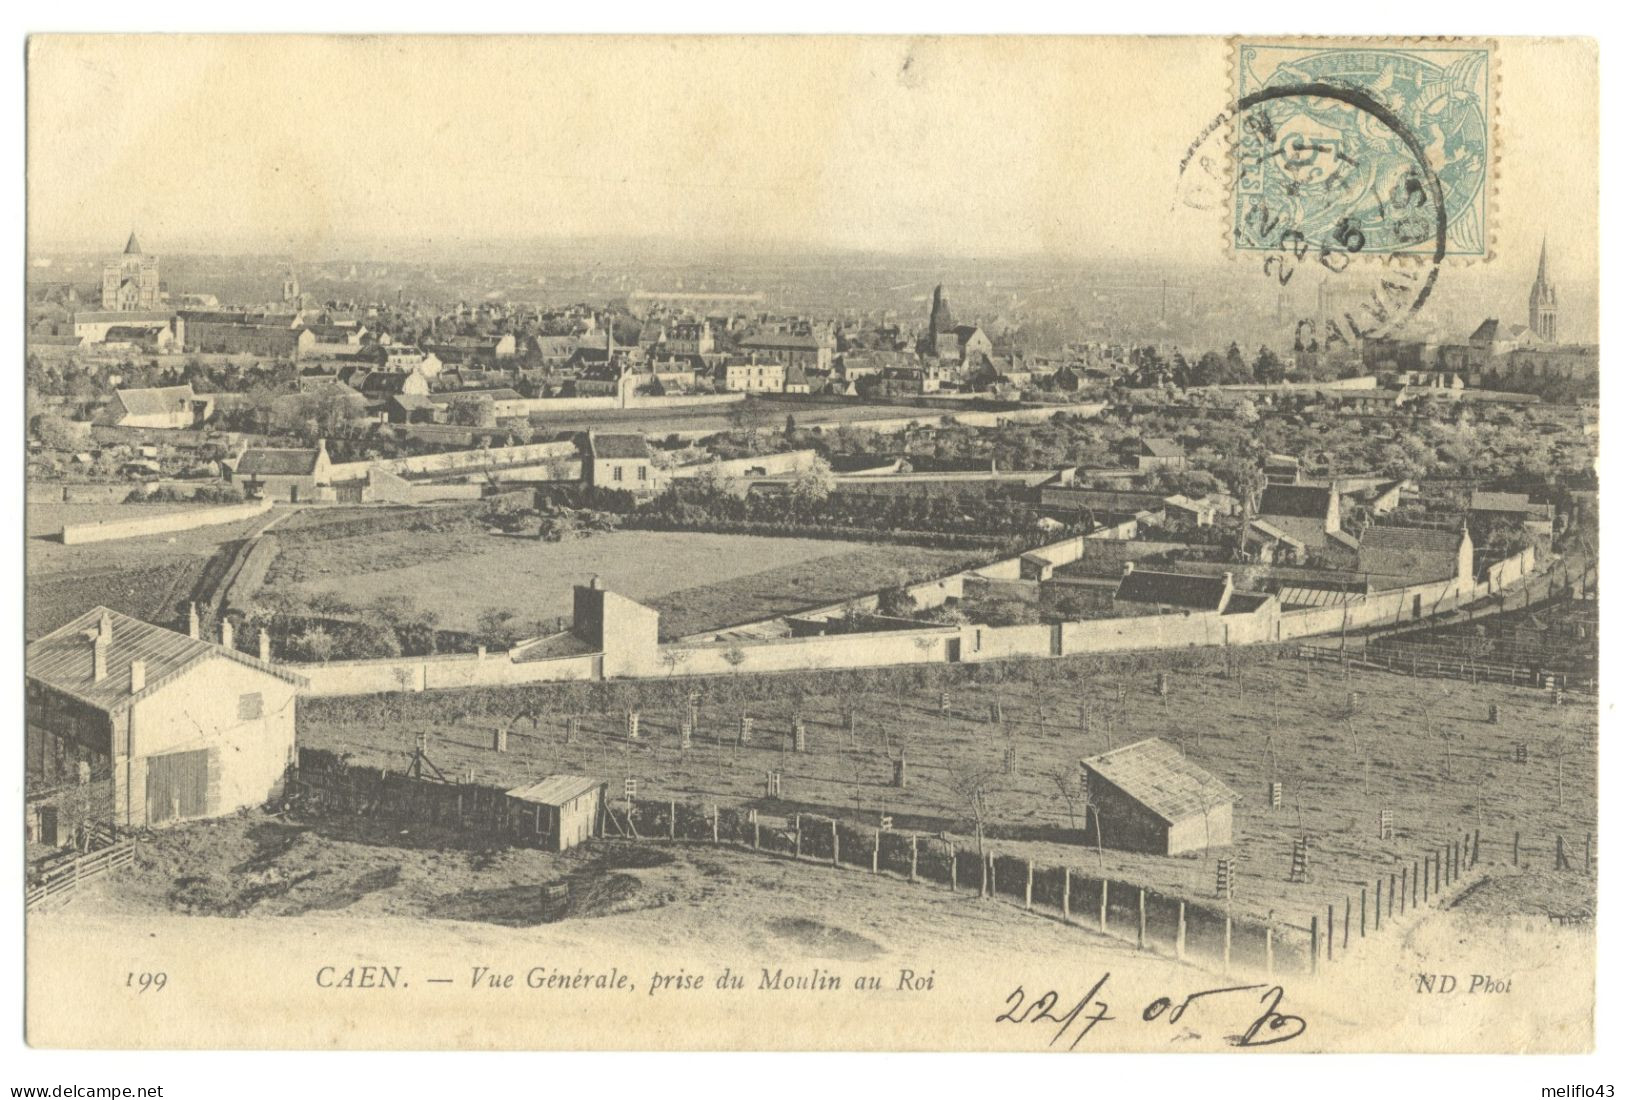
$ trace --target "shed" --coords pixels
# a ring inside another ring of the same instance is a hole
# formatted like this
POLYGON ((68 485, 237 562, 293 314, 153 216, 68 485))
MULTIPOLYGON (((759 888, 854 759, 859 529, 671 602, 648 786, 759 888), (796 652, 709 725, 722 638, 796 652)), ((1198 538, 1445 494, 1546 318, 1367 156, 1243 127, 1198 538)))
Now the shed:
POLYGON ((521 837, 532 839, 545 850, 562 852, 600 833, 602 812, 606 802, 606 782, 596 778, 578 775, 558 774, 507 792, 510 828, 521 837))
POLYGON ((1209 772, 1188 760, 1177 747, 1152 737, 1082 761, 1089 809, 1085 842, 1121 850, 1160 855, 1174 855, 1231 845, 1234 792, 1209 772))

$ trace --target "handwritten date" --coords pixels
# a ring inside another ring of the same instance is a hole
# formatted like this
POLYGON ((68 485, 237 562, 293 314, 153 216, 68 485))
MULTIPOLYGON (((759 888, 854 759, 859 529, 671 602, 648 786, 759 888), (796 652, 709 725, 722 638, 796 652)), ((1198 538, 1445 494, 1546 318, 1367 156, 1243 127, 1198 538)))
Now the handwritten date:
MULTIPOLYGON (((1142 1023, 1164 1022, 1176 1025, 1197 1002, 1249 1005, 1244 1015, 1262 1005, 1262 1009, 1241 1032, 1224 1036, 1228 1044, 1241 1048, 1254 1048, 1288 1043, 1305 1033, 1307 1024, 1303 1017, 1280 1011, 1285 994, 1283 986, 1258 984, 1209 989, 1191 993, 1178 1000, 1168 996, 1158 996, 1139 1013, 1142 1023)), ((1070 997, 1052 989, 1033 997, 1019 984, 1004 1000, 1005 1010, 995 1017, 995 1024, 1040 1025, 1053 1028, 1048 1044, 1051 1048, 1068 1040, 1065 1050, 1076 1050, 1081 1042, 1100 1025, 1117 1019, 1103 994, 1111 975, 1108 971, 1086 993, 1063 1010, 1070 997)))

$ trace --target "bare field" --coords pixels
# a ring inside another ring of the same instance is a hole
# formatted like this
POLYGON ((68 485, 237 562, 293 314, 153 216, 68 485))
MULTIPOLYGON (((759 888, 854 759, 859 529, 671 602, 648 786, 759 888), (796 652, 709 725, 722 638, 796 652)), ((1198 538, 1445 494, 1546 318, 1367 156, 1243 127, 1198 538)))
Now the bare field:
POLYGON ((174 617, 176 603, 185 599, 201 575, 207 560, 225 543, 246 537, 268 522, 264 516, 180 532, 70 546, 55 541, 64 524, 115 518, 138 518, 191 509, 193 505, 150 505, 50 504, 25 507, 26 634, 35 638, 99 604, 153 622, 167 622, 174 617))
POLYGON ((514 932, 567 922, 590 922, 595 940, 692 951, 697 947, 798 956, 814 960, 860 962, 915 954, 923 943, 968 947, 1015 939, 1036 949, 1060 950, 1090 943, 1111 952, 1128 949, 1111 940, 1003 905, 979 904, 970 896, 751 853, 606 841, 556 855, 529 848, 498 847, 445 830, 417 828, 405 833, 384 823, 347 817, 305 823, 253 812, 156 831, 143 839, 131 869, 93 883, 73 908, 103 915, 181 914, 190 917, 273 919, 342 917, 428 927, 445 920, 514 932), (548 887, 568 886, 567 897, 548 897, 548 887))
POLYGON ((662 634, 709 629, 833 601, 894 583, 899 570, 940 566, 946 573, 967 556, 960 553, 827 540, 674 532, 618 532, 559 543, 492 535, 475 530, 405 532, 330 540, 283 548, 271 575, 272 583, 294 585, 304 596, 328 591, 359 607, 390 598, 411 598, 419 609, 435 611, 443 628, 473 630, 482 610, 504 607, 526 620, 569 614, 572 588, 597 573, 608 589, 662 610, 662 634))
POLYGON ((1595 702, 1577 697, 1558 707, 1536 690, 1404 676, 1286 659, 1253 665, 1237 678, 1224 678, 1216 654, 1211 667, 1175 671, 1166 701, 1155 693, 1150 671, 1125 679, 1093 677, 1084 661, 1054 661, 1031 682, 964 683, 950 690, 951 714, 942 716, 935 690, 832 694, 786 676, 782 696, 747 704, 755 726, 751 745, 736 744, 739 704, 719 702, 725 684, 701 681, 700 725, 691 750, 678 749, 676 711, 642 710, 640 741, 628 742, 621 713, 587 713, 574 743, 565 743, 563 712, 531 715, 520 691, 511 711, 474 702, 460 715, 451 695, 388 699, 389 716, 343 722, 312 705, 300 716, 300 744, 352 753, 356 763, 403 768, 417 732, 428 732, 430 758, 449 775, 472 770, 479 781, 513 784, 554 771, 602 775, 618 793, 623 777, 639 779, 639 795, 755 806, 777 817, 806 811, 872 822, 889 813, 896 828, 952 832, 960 845, 974 843, 968 801, 960 792, 970 775, 981 775, 989 795, 991 847, 1049 865, 1064 864, 1198 900, 1215 897, 1214 858, 1162 858, 1083 848, 1058 783, 1082 758, 1147 736, 1167 738, 1237 791, 1233 858, 1237 869, 1235 911, 1300 924, 1371 885, 1476 828, 1482 832, 1481 867, 1494 883, 1473 904, 1499 913, 1566 914, 1594 904, 1595 886, 1582 867, 1585 838, 1597 830, 1595 702), (1288 882, 1294 839, 1309 837, 1311 882, 1288 882), (808 752, 789 752, 790 713, 799 704, 808 726, 808 752), (1558 836, 1563 834, 1574 871, 1547 875, 1558 836), (906 750, 908 787, 891 787, 893 761, 906 750), (491 733, 499 725, 511 729, 508 754, 491 752, 491 733), (772 769, 782 774, 781 798, 764 799, 764 776, 772 769), (847 738, 842 715, 848 705, 858 714, 856 745, 847 738), (1395 835, 1379 839, 1379 810, 1392 810, 1395 835), (987 720, 996 690, 1003 701, 1003 729, 987 720), (1283 782, 1283 808, 1269 809, 1268 783, 1283 782), (1513 832, 1519 833, 1524 872, 1510 867, 1513 832), (1527 763, 1516 763, 1516 743, 1528 745, 1527 763), (1500 723, 1486 720, 1490 703, 1500 706, 1500 723))

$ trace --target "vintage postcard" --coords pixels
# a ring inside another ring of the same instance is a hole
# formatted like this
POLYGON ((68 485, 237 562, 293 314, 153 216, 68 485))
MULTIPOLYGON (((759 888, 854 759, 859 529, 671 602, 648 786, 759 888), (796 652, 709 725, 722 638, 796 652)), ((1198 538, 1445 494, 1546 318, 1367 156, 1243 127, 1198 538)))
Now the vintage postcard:
POLYGON ((34 1047, 1585 1053, 1594 1047, 1598 860, 1599 70, 1594 41, 1514 38, 359 37, 38 35, 28 42, 26 345, 26 1029, 34 1047))

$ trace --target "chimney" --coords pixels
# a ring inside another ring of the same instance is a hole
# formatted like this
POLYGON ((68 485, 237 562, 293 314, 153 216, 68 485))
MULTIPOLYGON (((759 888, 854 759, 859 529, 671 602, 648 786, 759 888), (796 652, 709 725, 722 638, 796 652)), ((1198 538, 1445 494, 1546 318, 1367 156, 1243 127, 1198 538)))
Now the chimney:
POLYGON ((108 644, 99 632, 89 635, 92 643, 92 655, 93 659, 92 678, 94 683, 101 683, 107 677, 107 660, 108 644))
POLYGON ((271 640, 270 636, 266 630, 260 629, 258 636, 258 655, 260 660, 264 662, 270 662, 272 658, 271 640))
POLYGON ((1134 569, 1134 563, 1131 561, 1125 561, 1123 564, 1123 575, 1126 576, 1132 573, 1134 569))
POLYGON ((228 619, 222 619, 220 627, 220 644, 227 649, 234 649, 234 628, 232 622, 228 619))
POLYGON ((602 586, 601 585, 600 575, 594 574, 590 578, 588 587, 593 590, 600 590, 602 586))
POLYGON ((1233 589, 1233 573, 1227 571, 1222 574, 1225 589, 1233 589))
POLYGON ((146 685, 145 676, 145 661, 137 660, 131 662, 129 667, 130 681, 130 691, 132 695, 137 694, 144 690, 146 685))
POLYGON ((196 603, 193 602, 188 605, 189 609, 188 614, 188 636, 195 639, 200 639, 200 622, 196 603))

